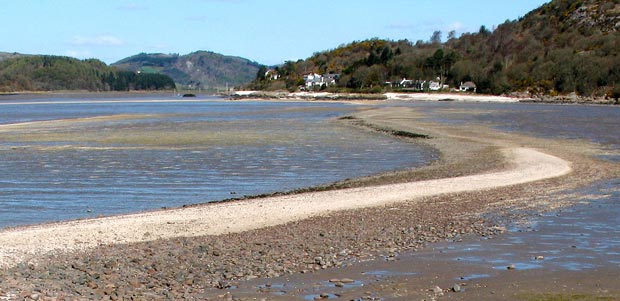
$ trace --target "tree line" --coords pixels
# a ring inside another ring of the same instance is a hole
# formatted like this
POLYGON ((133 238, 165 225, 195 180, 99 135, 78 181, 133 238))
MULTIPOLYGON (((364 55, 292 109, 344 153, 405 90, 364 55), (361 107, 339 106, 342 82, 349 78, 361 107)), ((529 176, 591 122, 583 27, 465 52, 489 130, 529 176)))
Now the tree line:
POLYGON ((27 91, 81 90, 94 91, 119 91, 142 90, 162 90, 175 89, 175 83, 169 76, 158 74, 146 74, 120 70, 95 59, 80 60, 73 58, 61 56, 39 55, 41 56, 22 56, 0 61, 0 92, 27 91))
POLYGON ((395 88, 390 84, 404 79, 437 80, 454 88, 467 81, 476 82, 478 93, 497 94, 516 92, 551 95, 574 93, 584 96, 598 97, 620 94, 620 28, 614 20, 620 19, 620 0, 554 0, 529 13, 518 20, 509 20, 491 30, 483 26, 476 32, 463 34, 458 38, 453 30, 444 41, 442 32, 436 30, 428 41, 413 42, 406 40, 395 41, 376 39, 353 42, 331 50, 316 53, 308 59, 285 63, 274 70, 281 76, 276 81, 259 75, 249 88, 272 90, 285 89, 292 91, 303 84, 303 75, 310 73, 337 73, 341 76, 336 86, 325 89, 337 91, 380 92, 395 88))

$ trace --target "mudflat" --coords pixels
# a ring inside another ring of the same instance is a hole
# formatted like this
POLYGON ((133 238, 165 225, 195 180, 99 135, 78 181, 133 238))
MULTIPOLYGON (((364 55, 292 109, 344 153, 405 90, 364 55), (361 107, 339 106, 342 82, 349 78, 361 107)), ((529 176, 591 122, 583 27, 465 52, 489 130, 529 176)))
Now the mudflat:
MULTIPOLYGON (((591 155, 597 152, 596 146, 581 142, 543 139, 499 132, 482 127, 464 126, 458 128, 422 121, 413 109, 388 108, 357 113, 352 120, 381 127, 420 133, 433 137, 427 143, 441 151, 442 160, 418 170, 396 172, 336 184, 342 189, 282 196, 99 219, 63 223, 8 230, 0 233, 2 263, 0 295, 7 299, 44 296, 52 300, 62 298, 111 299, 127 297, 165 299, 234 297, 220 290, 238 286, 238 298, 252 299, 262 295, 268 299, 289 300, 295 296, 280 296, 266 292, 265 287, 243 286, 257 278, 304 274, 322 276, 320 270, 337 275, 355 267, 357 262, 379 257, 395 258, 399 253, 415 251, 429 243, 469 234, 496 235, 503 230, 483 215, 491 212, 499 216, 508 208, 527 207, 545 210, 566 204, 551 198, 553 193, 619 175, 615 164, 594 159, 591 155)), ((409 295, 401 293, 404 298, 429 294, 413 289, 409 295)), ((438 272, 450 267, 438 267, 438 272)), ((379 293, 387 287, 376 289, 379 293)))

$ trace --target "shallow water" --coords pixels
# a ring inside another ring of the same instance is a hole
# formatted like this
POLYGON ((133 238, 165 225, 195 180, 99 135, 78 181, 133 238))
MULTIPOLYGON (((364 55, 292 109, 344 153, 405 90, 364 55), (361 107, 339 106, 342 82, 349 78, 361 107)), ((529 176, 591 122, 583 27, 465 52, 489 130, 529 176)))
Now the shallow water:
POLYGON ((576 105, 537 104, 523 103, 473 103, 451 102, 409 102, 396 104, 413 107, 427 114, 430 120, 450 124, 480 124, 490 126, 499 130, 517 132, 547 138, 579 139, 598 143, 611 154, 601 155, 601 158, 613 161, 620 162, 620 135, 617 131, 620 127, 620 106, 576 105))
POLYGON ((458 262, 485 266, 498 270, 505 270, 512 264, 516 270, 543 269, 555 271, 579 271, 607 267, 619 267, 620 261, 620 179, 607 180, 573 192, 577 195, 590 196, 584 203, 530 219, 528 227, 512 226, 506 234, 489 240, 468 242, 438 248, 444 255, 458 262))
POLYGON ((445 288, 453 283, 459 283, 464 291, 486 287, 485 281, 498 277, 514 275, 520 271, 533 271, 540 270, 561 273, 584 272, 583 277, 589 277, 588 272, 599 268, 615 270, 620 267, 620 194, 620 178, 594 184, 570 193, 582 196, 591 196, 592 200, 569 208, 539 216, 530 220, 529 226, 512 226, 506 233, 490 238, 483 238, 468 236, 461 242, 448 242, 436 243, 421 251, 401 254, 394 264, 381 259, 361 262, 347 268, 301 275, 286 276, 262 281, 280 283, 277 295, 291 297, 287 300, 311 300, 322 294, 332 297, 342 295, 352 300, 402 300, 393 296, 393 289, 407 287, 406 283, 421 286, 423 291, 427 291, 435 285, 445 288), (318 280, 345 276, 355 280, 356 286, 335 287, 332 283, 318 280), (373 299, 352 299, 348 297, 377 291, 377 286, 388 288, 373 295, 373 299))
POLYGON ((242 196, 284 191, 392 170, 426 165, 434 156, 433 150, 379 134, 360 131, 332 120, 336 117, 352 113, 357 107, 340 104, 311 103, 225 102, 209 99, 202 102, 175 101, 159 103, 145 103, 110 101, 68 103, 64 99, 42 104, 25 101, 15 104, 1 104, 0 124, 32 122, 25 127, 15 128, 0 127, 0 218, 0 227, 13 226, 125 213, 220 200, 242 196), (123 114, 123 118, 75 120, 94 116, 117 116, 123 114), (39 122, 50 120, 65 120, 59 123, 39 122))
MULTIPOLYGON (((578 271, 619 265, 620 261, 620 192, 620 179, 611 179, 572 192, 578 205, 529 220, 530 228, 524 228, 517 225, 510 228, 508 233, 490 240, 451 244, 441 251, 447 256, 458 262, 487 267, 493 270, 506 270, 508 265, 513 265, 518 270, 536 269, 578 271), (538 255, 544 258, 537 260, 538 255)), ((517 132, 547 138, 577 139, 598 143, 603 151, 609 152, 599 157, 620 163, 620 137, 617 130, 620 126, 620 107, 614 106, 561 105, 509 103, 447 103, 425 102, 404 104, 425 112, 430 120, 450 124, 480 124, 506 131, 517 132)))

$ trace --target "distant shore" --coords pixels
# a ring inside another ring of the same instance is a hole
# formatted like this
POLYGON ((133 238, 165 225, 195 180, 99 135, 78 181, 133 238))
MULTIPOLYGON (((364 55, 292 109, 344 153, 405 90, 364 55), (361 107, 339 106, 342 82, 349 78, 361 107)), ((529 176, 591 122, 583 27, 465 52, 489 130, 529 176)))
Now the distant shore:
POLYGON ((575 95, 545 96, 547 95, 517 95, 505 96, 465 93, 447 93, 443 92, 431 93, 386 93, 374 94, 352 93, 309 92, 254 91, 236 91, 227 97, 234 100, 249 99, 272 100, 304 100, 317 101, 321 100, 334 101, 385 101, 389 100, 402 101, 445 101, 468 102, 488 102, 511 103, 521 102, 532 103, 580 104, 597 104, 616 105, 620 104, 618 101, 612 99, 580 97, 575 95))
POLYGON ((395 93, 373 94, 348 93, 312 92, 279 92, 257 91, 236 91, 229 97, 232 99, 255 99, 278 100, 329 100, 336 101, 340 100, 344 101, 349 100, 361 101, 368 100, 396 100, 405 101, 409 100, 414 101, 458 101, 481 102, 519 102, 519 98, 485 95, 458 93, 395 93))
POLYGON ((140 97, 176 97, 175 91, 128 91, 118 92, 114 91, 104 92, 78 91, 71 91, 29 91, 4 93, 0 93, 0 101, 13 100, 43 99, 46 98, 65 98, 78 99, 82 98, 91 99, 110 99, 117 98, 140 97))
MULTIPOLYGON (((301 100, 310 101, 385 101, 389 100, 400 101, 445 101, 468 102, 489 102, 512 103, 518 102, 533 103, 572 104, 620 105, 620 101, 607 98, 599 98, 583 97, 572 94, 555 96, 545 95, 514 94, 508 95, 492 95, 465 93, 456 92, 452 93, 439 92, 435 93, 380 93, 376 94, 360 93, 301 92, 265 91, 242 90, 229 93, 195 95, 200 96, 210 96, 233 100, 260 100, 297 101, 301 100)), ((180 94, 176 91, 135 91, 113 92, 67 91, 42 91, 6 92, 0 93, 0 102, 4 100, 16 100, 50 98, 67 98, 106 99, 140 97, 152 97, 181 98, 180 94)))

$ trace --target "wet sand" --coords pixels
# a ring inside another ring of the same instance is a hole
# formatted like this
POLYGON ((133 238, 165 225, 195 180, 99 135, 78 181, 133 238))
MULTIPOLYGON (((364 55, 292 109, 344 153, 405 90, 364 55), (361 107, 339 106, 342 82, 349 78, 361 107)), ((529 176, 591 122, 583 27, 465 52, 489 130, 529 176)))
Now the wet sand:
MULTIPOLYGON (((503 229, 483 214, 506 216, 516 208, 531 208, 536 211, 565 206, 571 202, 554 199, 552 194, 609 177, 617 176, 617 165, 600 161, 589 156, 597 152, 596 146, 580 142, 554 141, 498 132, 484 128, 463 126, 458 128, 421 121, 413 110, 393 108, 363 112, 355 117, 374 125, 426 134, 432 137, 427 143, 440 150, 443 156, 439 162, 418 170, 388 174, 338 184, 342 186, 364 186, 370 183, 384 184, 408 182, 413 179, 436 181, 441 178, 474 179, 476 174, 496 175, 538 162, 547 162, 552 169, 535 168, 531 172, 540 176, 520 181, 482 187, 483 191, 461 189, 451 193, 448 189, 435 196, 405 196, 397 198, 416 202, 397 202, 389 197, 378 203, 339 208, 345 211, 323 212, 298 217, 304 220, 279 220, 284 225, 262 224, 268 228, 245 231, 260 225, 262 221, 249 218, 250 228, 228 229, 224 226, 224 232, 240 232, 216 236, 201 234, 193 235, 175 221, 161 220, 169 232, 177 233, 178 238, 148 238, 146 242, 112 245, 103 235, 110 229, 99 229, 102 240, 94 243, 84 239, 58 241, 66 247, 85 245, 87 252, 44 254, 59 244, 30 238, 31 250, 42 250, 34 260, 1 271, 0 295, 15 296, 47 295, 51 298, 78 294, 88 299, 98 299, 103 296, 128 297, 158 296, 164 299, 226 297, 225 291, 211 289, 235 286, 242 288, 231 292, 244 298, 265 297, 269 299, 291 300, 291 295, 279 296, 245 283, 257 277, 275 277, 286 275, 310 274, 311 281, 324 280, 326 274, 344 275, 359 266, 358 262, 380 257, 392 262, 402 254, 419 249, 428 243, 457 238, 466 234, 495 235, 503 229), (535 154, 532 161, 521 161, 525 166, 507 159, 523 158, 523 154, 535 154), (506 156, 505 150, 518 150, 516 155, 506 156), (565 162, 571 162, 572 173, 566 175, 569 170, 565 162)), ((381 294, 390 289, 412 286, 405 281, 394 283, 387 281, 369 293, 381 294)), ((244 202, 217 205, 234 207, 240 204, 261 204, 265 200, 251 200, 244 202)), ((437 265, 431 269, 442 275, 454 267, 437 265)), ((398 298, 382 298, 386 300, 408 300, 415 295, 402 293, 398 298)), ((443 188, 453 182, 436 182, 443 188)), ((41 231, 36 227, 16 231, 41 231)), ((275 199, 284 200, 300 196, 286 196, 275 199)), ((426 295, 430 284, 422 284, 426 295)), ((121 221, 129 217, 116 217, 111 220, 121 221)), ((398 186, 385 186, 389 192, 398 186)), ((354 191, 372 191, 373 187, 354 191)), ((211 227, 217 228, 222 225, 210 223, 211 227)), ((106 224, 118 229, 119 224, 106 224)), ((122 242, 125 236, 114 237, 122 242)), ((397 264, 388 269, 397 269, 397 264)))

